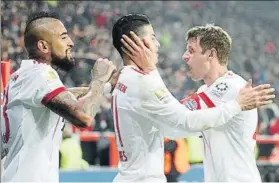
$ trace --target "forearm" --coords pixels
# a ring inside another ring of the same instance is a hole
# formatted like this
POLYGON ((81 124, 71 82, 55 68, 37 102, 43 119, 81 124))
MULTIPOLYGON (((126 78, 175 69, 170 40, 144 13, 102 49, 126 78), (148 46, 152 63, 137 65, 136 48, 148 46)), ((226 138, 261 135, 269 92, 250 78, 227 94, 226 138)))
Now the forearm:
MULTIPOLYGON (((207 109, 195 111, 191 111, 187 110, 184 106, 177 102, 170 104, 171 103, 165 104, 153 104, 145 103, 138 107, 135 106, 135 111, 153 121, 162 125, 175 129, 179 129, 179 131, 192 132, 200 132, 210 128, 214 128, 215 127, 220 126, 228 122, 237 114, 241 111, 240 106, 235 102, 231 102, 226 104, 221 107, 211 108, 213 109, 207 109)), ((184 135, 187 136, 187 133, 184 135)))
POLYGON ((81 128, 92 125, 92 122, 96 114, 101 102, 103 90, 103 86, 104 84, 100 82, 92 82, 92 84, 86 95, 82 97, 78 100, 77 99, 71 92, 67 91, 61 93, 56 96, 50 101, 45 105, 54 112, 58 114, 74 125, 81 128))
POLYGON ((97 113, 102 101, 103 97, 103 92, 105 83, 98 81, 92 81, 90 84, 89 89, 86 95, 78 99, 78 105, 82 108, 85 113, 93 117, 95 117, 96 113, 97 113))
POLYGON ((76 87, 72 88, 68 88, 67 91, 70 91, 77 99, 82 97, 86 95, 88 93, 89 89, 89 87, 76 87))

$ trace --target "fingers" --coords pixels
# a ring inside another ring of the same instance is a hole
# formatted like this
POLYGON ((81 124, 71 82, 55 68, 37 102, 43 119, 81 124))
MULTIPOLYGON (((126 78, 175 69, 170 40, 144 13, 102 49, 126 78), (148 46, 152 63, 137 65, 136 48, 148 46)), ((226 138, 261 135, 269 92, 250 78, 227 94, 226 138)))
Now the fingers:
POLYGON ((273 88, 266 88, 268 89, 263 89, 263 90, 258 92, 258 94, 256 94, 257 99, 258 99, 256 103, 256 107, 261 107, 259 106, 267 105, 273 103, 273 100, 275 97, 274 93, 275 89, 273 88))
POLYGON ((121 47, 122 51, 128 56, 129 56, 131 59, 133 55, 132 54, 129 50, 123 47, 121 47))
POLYGON ((253 80, 249 79, 245 86, 246 87, 248 88, 252 86, 252 81, 253 80))
POLYGON ((269 88, 272 86, 269 84, 262 84, 260 85, 259 85, 253 88, 255 91, 258 91, 269 88))
POLYGON ((126 40, 122 39, 121 40, 121 41, 127 51, 129 51, 129 53, 133 53, 135 50, 130 46, 126 40))
POLYGON ((273 100, 266 100, 264 101, 259 101, 256 106, 256 107, 260 107, 266 105, 274 103, 273 102, 273 100))
POLYGON ((144 45, 140 38, 132 31, 130 31, 130 33, 133 39, 137 45, 143 48, 144 46, 144 45))
POLYGON ((123 41, 125 41, 131 48, 130 49, 126 47, 132 54, 134 51, 139 51, 139 47, 138 44, 137 46, 135 42, 131 40, 128 36, 124 35, 121 37, 123 37, 123 41))
POLYGON ((101 62, 109 64, 113 64, 112 61, 108 60, 110 59, 104 58, 106 59, 102 58, 98 58, 96 61, 97 63, 101 63, 101 62))
POLYGON ((136 62, 133 56, 126 48, 122 47, 121 46, 122 51, 131 59, 132 62, 133 60, 133 64, 134 63, 140 68, 141 68, 140 64, 137 60, 136 62))
POLYGON ((259 94, 260 96, 274 93, 275 89, 273 88, 267 88, 269 89, 264 89, 261 91, 259 91, 259 94))
POLYGON ((260 99, 258 100, 262 101, 273 100, 275 97, 275 95, 267 95, 260 97, 260 99))

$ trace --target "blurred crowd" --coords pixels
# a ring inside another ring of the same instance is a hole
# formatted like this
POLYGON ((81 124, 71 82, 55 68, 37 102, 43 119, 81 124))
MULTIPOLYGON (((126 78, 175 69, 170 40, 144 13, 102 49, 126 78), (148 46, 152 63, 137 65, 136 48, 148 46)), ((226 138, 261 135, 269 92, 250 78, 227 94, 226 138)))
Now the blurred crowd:
MULTIPOLYGON (((42 10, 58 12, 62 21, 68 30, 69 35, 75 43, 74 50, 74 55, 77 59, 77 67, 68 74, 59 73, 66 87, 87 86, 90 80, 90 70, 97 57, 104 57, 114 61, 117 66, 121 67, 121 58, 112 44, 111 33, 113 24, 120 16, 130 13, 142 13, 147 15, 153 24, 157 39, 160 41, 159 70, 167 86, 176 98, 179 99, 194 92, 202 83, 192 81, 186 73, 186 69, 182 57, 185 50, 185 35, 188 29, 196 25, 203 25, 210 22, 225 29, 232 37, 232 48, 229 63, 229 69, 241 75, 246 79, 251 78, 255 84, 267 82, 272 84, 275 88, 279 89, 279 38, 278 33, 279 27, 278 16, 279 1, 257 1, 253 2, 225 1, 114 1, 38 1, 1 1, 1 28, 2 37, 1 44, 1 60, 11 59, 12 72, 18 69, 21 60, 26 59, 27 55, 24 49, 23 34, 28 14, 32 11, 42 10)), ((107 98, 96 117, 96 122, 93 131, 113 131, 113 121, 110 112, 109 98, 107 98)), ((266 120, 260 128, 259 132, 263 134, 270 134, 270 123, 277 119, 278 108, 276 104, 273 117, 260 117, 262 121, 266 120)))

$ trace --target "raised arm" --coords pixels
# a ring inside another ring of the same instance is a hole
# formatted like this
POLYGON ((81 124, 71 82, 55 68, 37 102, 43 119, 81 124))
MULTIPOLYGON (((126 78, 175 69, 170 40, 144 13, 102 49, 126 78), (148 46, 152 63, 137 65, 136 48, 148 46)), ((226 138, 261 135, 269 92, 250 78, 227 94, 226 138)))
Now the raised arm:
MULTIPOLYGON (((92 70, 92 81, 87 91, 83 97, 77 99, 74 94, 69 91, 65 90, 54 97, 48 100, 43 100, 43 104, 50 109, 78 127, 82 127, 91 126, 93 119, 96 114, 97 110, 101 103, 105 83, 110 79, 113 73, 116 69, 114 65, 106 59, 98 59, 95 64, 92 70)), ((82 92, 85 92, 86 88, 82 88, 82 92)), ((74 91, 75 95, 80 92, 74 91)))

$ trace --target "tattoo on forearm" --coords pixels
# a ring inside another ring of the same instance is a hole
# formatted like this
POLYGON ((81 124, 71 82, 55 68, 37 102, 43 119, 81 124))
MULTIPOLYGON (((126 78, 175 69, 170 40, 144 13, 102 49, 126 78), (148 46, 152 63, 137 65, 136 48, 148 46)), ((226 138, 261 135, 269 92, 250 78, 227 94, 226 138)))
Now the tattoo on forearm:
POLYGON ((50 101, 46 106, 54 112, 58 114, 70 122, 79 127, 84 127, 84 124, 78 120, 77 119, 75 116, 77 110, 79 110, 77 104, 76 106, 77 101, 75 97, 69 92, 64 92, 60 94, 59 94, 50 101))
POLYGON ((69 91, 78 99, 84 96, 88 93, 89 89, 89 87, 75 87, 73 88, 68 88, 67 91, 69 91))
POLYGON ((63 92, 54 97, 46 106, 54 112, 58 114, 64 118, 68 121, 79 127, 84 127, 85 123, 80 120, 83 112, 92 117, 96 115, 100 106, 103 95, 103 91, 104 83, 99 81, 93 81, 90 85, 90 87, 85 90, 85 89, 79 91, 76 89, 74 90, 69 90, 65 92, 63 92), (74 94, 72 93, 78 94, 83 97, 74 96, 74 94), (73 93, 69 92, 73 91, 73 93), (77 97, 79 98, 77 101, 77 97), (87 91, 86 93, 84 92, 87 91))

